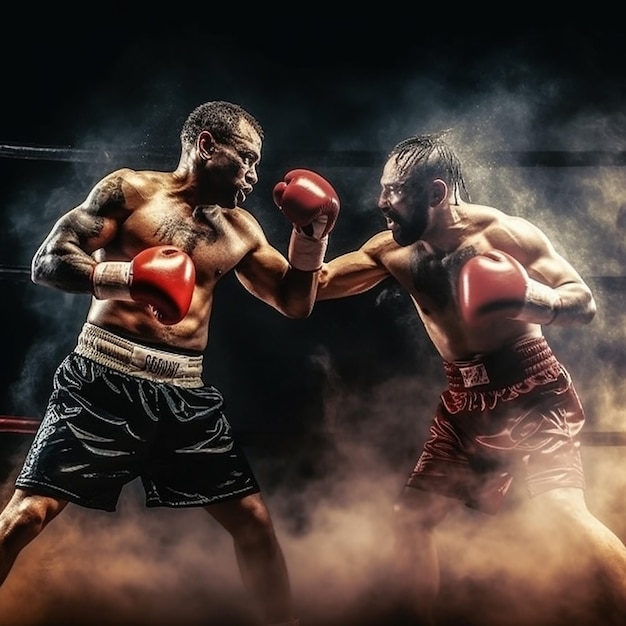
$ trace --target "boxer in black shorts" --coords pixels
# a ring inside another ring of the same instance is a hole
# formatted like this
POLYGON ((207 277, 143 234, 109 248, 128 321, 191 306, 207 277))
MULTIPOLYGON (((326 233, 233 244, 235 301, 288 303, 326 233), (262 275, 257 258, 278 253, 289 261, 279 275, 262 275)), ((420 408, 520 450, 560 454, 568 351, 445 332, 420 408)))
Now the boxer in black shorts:
POLYGON ((498 512, 515 474, 525 478, 530 495, 544 507, 547 517, 563 520, 566 530, 575 534, 601 573, 592 578, 614 603, 606 608, 622 624, 626 609, 626 549, 618 537, 590 513, 585 502, 579 435, 584 423, 584 413, 569 376, 547 346, 542 326, 589 324, 597 308, 590 289, 570 263, 558 253, 546 235, 529 221, 494 208, 470 202, 459 159, 443 134, 410 136, 393 147, 382 169, 378 204, 388 228, 374 235, 357 250, 328 261, 321 271, 317 300, 325 300, 359 294, 390 278, 407 291, 429 336, 442 359, 449 386, 442 396, 425 445, 395 507, 398 535, 398 587, 408 587, 409 602, 420 624, 434 624, 434 609, 439 583, 434 529, 459 502, 487 513, 498 512))
POLYGON ((308 169, 289 172, 274 186, 274 201, 292 224, 288 259, 271 246, 255 216, 240 206, 256 185, 264 133, 257 119, 238 105, 214 100, 197 106, 188 116, 180 132, 181 156, 175 172, 137 171, 125 167, 103 177, 80 204, 60 217, 37 251, 31 265, 35 283, 69 292, 90 294, 93 298, 75 350, 58 367, 48 408, 19 476, 14 494, 0 516, 0 584, 4 581, 19 553, 69 502, 112 511, 124 484, 139 476, 145 484, 147 506, 202 507, 232 535, 239 567, 266 624, 295 625, 289 577, 270 515, 247 461, 233 439, 218 390, 202 382, 202 355, 207 346, 215 285, 232 270, 247 291, 289 318, 307 318, 313 307, 318 274, 339 209, 339 198, 326 180, 308 169))
POLYGON ((47 411, 16 482, 18 487, 65 499, 87 507, 113 511, 123 485, 141 476, 148 507, 162 506, 175 507, 202 506, 255 493, 260 490, 246 459, 233 437, 231 428, 223 412, 223 397, 215 387, 203 385, 200 378, 201 358, 169 353, 131 342, 90 324, 85 324, 75 351, 66 357, 57 370, 47 411), (138 346, 155 362, 166 363, 160 373, 148 370, 137 376, 130 373, 121 346, 126 346, 128 355, 138 346))

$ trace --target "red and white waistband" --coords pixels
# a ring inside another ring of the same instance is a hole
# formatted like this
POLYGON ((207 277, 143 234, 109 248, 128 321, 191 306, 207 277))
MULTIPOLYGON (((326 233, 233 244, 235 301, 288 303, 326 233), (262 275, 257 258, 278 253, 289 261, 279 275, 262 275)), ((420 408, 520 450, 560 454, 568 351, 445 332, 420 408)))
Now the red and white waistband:
POLYGON ((449 389, 453 391, 461 391, 469 389, 480 391, 486 391, 500 389, 510 386, 553 368, 557 371, 561 366, 543 336, 524 340, 503 349, 465 361, 444 362, 444 369, 448 382, 449 389))

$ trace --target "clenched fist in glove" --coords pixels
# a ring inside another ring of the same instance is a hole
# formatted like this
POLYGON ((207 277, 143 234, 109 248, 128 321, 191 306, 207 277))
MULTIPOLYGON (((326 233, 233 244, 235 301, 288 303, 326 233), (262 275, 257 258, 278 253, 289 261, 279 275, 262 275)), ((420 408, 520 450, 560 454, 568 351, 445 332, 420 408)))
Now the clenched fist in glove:
POLYGON ((288 172, 282 180, 275 185, 273 192, 274 202, 294 225, 289 246, 289 261, 294 268, 306 271, 315 271, 321 267, 328 243, 328 235, 335 225, 340 207, 339 198, 330 183, 317 173, 306 169, 295 169, 288 172))
POLYGON ((98 299, 130 300, 149 305, 160 322, 167 325, 176 324, 184 318, 189 309, 195 284, 195 268, 191 259, 187 254, 173 246, 155 246, 142 251, 129 262, 117 261, 107 261, 99 263, 95 266, 92 276, 92 289, 94 296, 98 299))
POLYGON ((554 319, 560 305, 560 298, 556 290, 529 277, 525 269, 515 258, 501 251, 493 250, 474 256, 462 266, 459 276, 458 291, 458 298, 461 314, 466 322, 473 325, 495 319, 493 315, 539 324, 548 324, 554 319))

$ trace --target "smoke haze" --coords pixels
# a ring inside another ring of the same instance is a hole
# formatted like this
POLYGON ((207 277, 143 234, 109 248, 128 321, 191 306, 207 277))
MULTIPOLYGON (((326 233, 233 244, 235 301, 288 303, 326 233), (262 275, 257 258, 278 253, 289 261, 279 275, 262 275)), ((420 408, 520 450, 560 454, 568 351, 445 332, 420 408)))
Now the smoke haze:
MULTIPOLYGON (((588 328, 547 328, 548 341, 571 373, 588 413, 587 432, 624 432, 626 326, 623 288, 605 279, 626 274, 626 169, 620 165, 518 164, 505 155, 559 151, 618 153, 626 149, 626 121, 618 88, 624 77, 608 63, 602 75, 600 52, 584 40, 555 57, 546 54, 546 40, 526 33, 492 49, 465 36, 448 58, 400 40, 395 54, 377 41, 317 60, 306 41, 253 47, 240 57, 214 51, 233 49, 230 35, 210 39, 213 54, 207 54, 198 32, 192 27, 183 46, 140 37, 94 60, 94 75, 82 78, 74 72, 28 81, 16 71, 8 77, 16 94, 0 141, 70 147, 98 156, 65 161, 2 159, 3 265, 25 266, 58 216, 79 203, 95 181, 118 166, 173 170, 178 160, 178 129, 189 110, 209 98, 231 100, 248 108, 265 126, 266 139, 258 186, 246 205, 258 218, 272 243, 285 252, 290 229, 271 201, 272 184, 292 167, 312 167, 332 181, 342 200, 342 212, 329 244, 328 257, 353 249, 385 225, 375 208, 384 153, 408 135, 445 129, 464 160, 472 200, 527 218, 540 226, 594 288, 599 314, 588 328), (33 114, 35 103, 52 99, 60 100, 48 116, 33 114), (302 53, 297 69, 289 66, 286 49, 302 53), (351 163, 352 154, 378 160, 378 164, 351 163)), ((371 626, 395 622, 388 586, 393 576, 391 513, 394 502, 421 449, 443 380, 440 364, 406 295, 388 283, 363 296, 319 304, 309 320, 288 321, 251 297, 229 276, 218 287, 206 364, 207 378, 225 393, 228 418, 240 433, 268 501, 288 562, 303 626, 371 626)), ((124 492, 115 515, 69 507, 21 556, 0 593, 3 626, 78 625, 246 626, 258 619, 239 578, 230 538, 202 511, 147 511, 140 488, 133 482, 124 492)), ((441 549, 442 591, 438 609, 442 624, 473 626, 593 626, 606 623, 592 570, 580 548, 558 532, 537 503, 528 499, 520 480, 501 514, 492 518, 461 508, 444 522, 436 535, 441 549)), ((55 366, 73 345, 89 304, 86 297, 58 293, 29 283, 4 281, 13 307, 5 313, 5 377, 1 400, 4 414, 41 416, 55 366)), ((587 499, 591 511, 624 540, 625 449, 617 445, 584 446, 588 486, 587 499)), ((0 434, 5 470, 3 502, 7 501, 30 438, 0 434)), ((34 52, 24 51, 24 71, 34 68, 34 52)), ((70 60, 77 52, 59 49, 56 63, 70 60)), ((567 22, 561 24, 563 42, 574 34, 567 22)))

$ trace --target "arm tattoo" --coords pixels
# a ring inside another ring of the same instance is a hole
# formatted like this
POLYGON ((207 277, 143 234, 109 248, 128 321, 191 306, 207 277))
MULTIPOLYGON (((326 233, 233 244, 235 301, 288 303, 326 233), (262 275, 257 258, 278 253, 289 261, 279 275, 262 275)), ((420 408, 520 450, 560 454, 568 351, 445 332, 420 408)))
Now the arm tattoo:
POLYGON ((96 187, 91 195, 87 209, 95 215, 108 211, 122 210, 125 206, 125 198, 122 186, 122 178, 118 176, 113 179, 108 180, 96 187))
POLYGON ((105 222, 104 218, 102 216, 98 215, 93 216, 86 220, 83 214, 78 214, 72 217, 69 222, 64 228, 66 234, 73 232, 80 243, 99 236, 103 229, 105 222))

